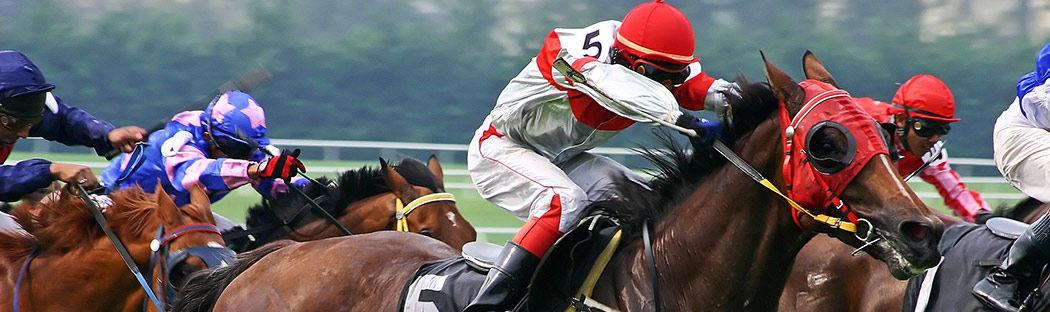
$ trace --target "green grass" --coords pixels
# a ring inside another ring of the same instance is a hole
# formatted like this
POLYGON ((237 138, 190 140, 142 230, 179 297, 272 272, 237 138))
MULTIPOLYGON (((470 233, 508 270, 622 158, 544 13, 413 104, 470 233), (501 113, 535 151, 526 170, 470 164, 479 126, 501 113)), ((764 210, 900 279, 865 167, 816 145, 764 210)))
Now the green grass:
MULTIPOLYGON (((449 189, 456 197, 458 208, 465 218, 475 227, 516 228, 524 223, 481 198, 474 189, 449 189)), ((247 208, 260 202, 261 196, 250 187, 242 187, 232 191, 223 199, 212 205, 214 211, 236 222, 243 223, 247 208)), ((43 158, 55 161, 80 162, 103 162, 103 159, 87 154, 35 154, 15 152, 11 155, 9 163, 26 158, 43 158)), ((379 162, 330 161, 304 160, 308 167, 333 167, 345 170, 357 169, 363 166, 379 167, 379 162)), ((968 188, 984 193, 1021 194, 1007 183, 971 183, 968 188)), ((442 167, 446 171, 445 184, 470 184, 469 177, 464 175, 447 175, 450 170, 465 170, 465 164, 455 164, 443 163, 442 167)), ((915 178, 910 185, 916 193, 936 193, 935 187, 915 178)), ((925 203, 933 208, 948 212, 940 196, 935 198, 924 198, 925 203)), ((997 199, 985 198, 993 208, 1003 205, 1012 205, 1018 201, 1014 199, 997 199)), ((490 234, 480 239, 492 242, 501 242, 511 238, 511 234, 490 234)), ((323 176, 334 177, 337 173, 310 172, 310 176, 315 178, 323 176)), ((103 168, 94 168, 97 175, 103 168)))

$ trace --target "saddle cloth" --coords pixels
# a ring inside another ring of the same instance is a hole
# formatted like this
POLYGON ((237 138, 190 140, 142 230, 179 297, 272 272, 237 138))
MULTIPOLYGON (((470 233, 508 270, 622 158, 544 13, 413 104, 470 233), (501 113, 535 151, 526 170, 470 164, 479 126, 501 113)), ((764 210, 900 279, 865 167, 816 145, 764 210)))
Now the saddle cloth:
POLYGON ((399 304, 401 311, 410 312, 416 312, 461 311, 474 299, 486 277, 487 269, 483 269, 476 266, 462 257, 456 257, 425 264, 419 268, 408 284, 403 289, 399 304))

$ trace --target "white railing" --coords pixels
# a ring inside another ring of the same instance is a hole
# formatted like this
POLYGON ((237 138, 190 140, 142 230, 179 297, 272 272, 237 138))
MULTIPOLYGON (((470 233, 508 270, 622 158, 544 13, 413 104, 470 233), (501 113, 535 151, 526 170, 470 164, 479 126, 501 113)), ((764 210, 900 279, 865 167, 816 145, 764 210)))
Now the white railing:
MULTIPOLYGON (((447 153, 467 152, 467 145, 463 144, 422 143, 404 142, 370 141, 318 140, 283 139, 270 139, 273 144, 283 147, 317 147, 322 148, 323 160, 338 161, 339 150, 344 148, 355 149, 378 149, 383 154, 393 154, 398 150, 431 151, 445 154, 439 154, 439 159, 457 159, 447 153)), ((995 166, 994 161, 990 159, 970 158, 951 158, 951 165, 956 168, 964 166, 995 166)), ((967 176, 961 178, 964 183, 989 183, 994 184, 1007 183, 1001 176, 967 176)), ((637 154, 628 148, 594 148, 591 152, 612 156, 623 157, 637 154)), ((514 234, 518 228, 494 228, 482 227, 476 229, 479 235, 479 240, 485 240, 486 234, 514 234)), ((1007 193, 991 192, 982 192, 981 196, 987 199, 996 199, 1015 200, 1027 197, 1018 192, 1007 193)), ((32 152, 47 152, 50 144, 59 144, 42 140, 32 140, 32 152)), ((331 173, 348 170, 344 167, 309 166, 310 172, 331 173)), ((474 186, 469 183, 446 183, 446 189, 473 190, 474 186)), ((446 169, 443 173, 447 176, 468 176, 467 170, 459 169, 446 169)), ((936 199, 940 197, 936 192, 916 192, 919 197, 925 199, 936 199)), ((95 168, 103 168, 109 164, 105 162, 81 162, 80 164, 95 168)), ((921 183, 919 179, 913 179, 912 183, 921 183)), ((448 163, 456 163, 454 160, 448 163)))

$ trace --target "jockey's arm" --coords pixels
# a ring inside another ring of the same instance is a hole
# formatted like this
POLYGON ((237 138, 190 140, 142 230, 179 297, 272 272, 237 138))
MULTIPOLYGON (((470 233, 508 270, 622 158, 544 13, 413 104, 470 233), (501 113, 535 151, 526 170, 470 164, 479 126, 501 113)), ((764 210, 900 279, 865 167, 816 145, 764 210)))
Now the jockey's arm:
POLYGON ((680 106, 686 109, 695 111, 704 110, 713 111, 719 116, 723 116, 728 109, 728 104, 726 98, 726 93, 739 94, 739 86, 735 83, 711 77, 702 71, 702 65, 698 62, 694 62, 689 65, 690 77, 679 86, 672 91, 680 106))
POLYGON ((66 145, 81 145, 94 148, 98 155, 104 155, 114 148, 106 137, 115 127, 110 123, 97 119, 89 113, 81 109, 63 104, 61 100, 56 97, 49 96, 43 119, 31 128, 29 136, 40 137, 45 139, 62 143, 66 145))
POLYGON ((921 171, 919 175, 925 181, 933 185, 944 200, 945 205, 951 209, 956 215, 963 218, 969 222, 974 222, 977 214, 982 211, 990 211, 990 206, 981 197, 979 193, 973 190, 969 190, 955 171, 951 169, 948 163, 947 150, 942 149, 940 158, 935 160, 928 166, 921 171))
POLYGON ((210 159, 196 147, 191 145, 184 145, 175 155, 164 158, 166 170, 173 177, 171 183, 175 189, 187 193, 194 185, 199 184, 208 192, 231 190, 251 182, 253 180, 248 177, 248 167, 252 162, 245 160, 225 158, 210 159))
POLYGON ((678 108, 678 103, 673 94, 664 86, 621 65, 605 64, 592 57, 574 58, 564 50, 558 56, 569 62, 572 67, 584 75, 588 81, 596 90, 569 82, 563 75, 551 66, 552 80, 557 86, 567 89, 573 89, 585 94, 595 100, 601 106, 618 115, 640 122, 650 122, 650 115, 668 122, 675 122, 682 113, 678 108))
POLYGON ((21 197, 34 191, 40 188, 46 187, 54 180, 50 168, 52 162, 42 159, 25 160, 13 165, 6 165, 0 166, 0 201, 9 202, 18 201, 21 197))

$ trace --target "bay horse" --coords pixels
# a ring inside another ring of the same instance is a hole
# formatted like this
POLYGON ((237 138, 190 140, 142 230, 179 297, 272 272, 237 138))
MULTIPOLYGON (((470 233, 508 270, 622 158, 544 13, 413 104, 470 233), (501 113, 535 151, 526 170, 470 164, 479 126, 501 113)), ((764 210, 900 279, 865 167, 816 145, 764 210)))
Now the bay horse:
MULTIPOLYGON (((899 278, 907 278, 935 265, 939 256, 935 244, 944 227, 896 174, 885 151, 884 144, 873 120, 860 118, 853 121, 823 119, 837 112, 863 113, 854 101, 835 88, 832 77, 809 51, 802 61, 808 80, 798 83, 763 58, 769 84, 742 83, 741 97, 730 95, 734 125, 728 131, 734 151, 784 191, 785 180, 783 139, 786 124, 780 117, 815 116, 818 121, 798 124, 793 138, 810 135, 805 153, 825 169, 842 164, 855 175, 831 183, 844 189, 835 194, 848 208, 848 214, 830 209, 825 211, 848 218, 851 213, 863 225, 858 232, 868 233, 866 242, 843 227, 834 229, 805 215, 796 220, 788 203, 726 162, 708 146, 696 142, 691 154, 668 137, 665 152, 649 152, 656 164, 656 178, 647 185, 619 183, 620 202, 602 202, 602 208, 624 208, 637 215, 625 221, 624 240, 597 281, 591 298, 618 311, 757 311, 775 310, 795 254, 818 232, 828 232, 884 261, 899 278), (652 236, 653 262, 658 273, 649 273, 640 230, 647 221, 654 224, 652 236), (882 153, 852 155, 854 149, 883 145, 882 153), (660 292, 654 292, 653 279, 659 284, 660 292), (852 127, 827 126, 833 123, 852 127)), ((399 296, 416 269, 426 263, 456 256, 455 250, 435 240, 422 236, 385 231, 302 243, 284 241, 241 256, 236 266, 196 274, 187 287, 212 290, 207 296, 198 296, 194 304, 175 308, 179 311, 291 310, 398 311, 399 296)), ((794 176, 796 195, 819 182, 794 176)), ((823 213, 826 201, 809 207, 823 213)), ((826 198, 822 190, 815 198, 826 198)))
MULTIPOLYGON (((145 304, 147 311, 156 311, 155 306, 146 302, 146 291, 133 275, 90 212, 91 207, 78 197, 72 196, 68 188, 55 201, 34 206, 36 213, 16 207, 13 213, 26 233, 0 233, 0 272, 6 272, 0 284, 0 311, 142 311, 145 304)), ((224 265, 223 260, 233 261, 233 252, 223 247, 223 241, 215 225, 208 197, 199 186, 191 190, 191 202, 179 208, 160 186, 154 196, 137 187, 132 187, 109 194, 112 203, 102 212, 108 227, 121 240, 140 271, 147 275, 149 286, 163 302, 169 303, 178 287, 191 272, 204 269, 211 265, 224 265)))
MULTIPOLYGON (((304 193, 313 198, 323 198, 319 203, 353 234, 365 233, 383 230, 398 230, 415 232, 441 240, 459 251, 465 243, 476 240, 476 232, 472 225, 459 213, 453 195, 445 192, 442 168, 436 157, 431 154, 426 165, 413 158, 406 158, 393 167, 381 159, 379 168, 365 166, 359 169, 343 172, 334 182, 324 178, 318 180, 322 185, 311 183, 304 188, 304 193)), ((286 193, 278 196, 268 204, 259 204, 248 208, 247 231, 263 230, 252 235, 256 239, 246 246, 249 250, 279 239, 289 239, 297 241, 308 241, 345 235, 313 210, 310 203, 298 194, 286 193)))
MULTIPOLYGON (((780 299, 779 311, 833 312, 842 311, 901 311, 908 282, 895 279, 885 267, 868 257, 851 256, 848 248, 826 236, 818 236, 809 242, 798 255, 784 291, 780 299)), ((1002 207, 996 210, 996 215, 1028 223, 1033 222, 1050 209, 1050 205, 1046 205, 1032 198, 1028 198, 1011 207, 1002 207)), ((964 222, 960 219, 938 212, 938 216, 946 226, 964 222)), ((954 290, 968 294, 973 285, 956 285, 954 290)), ((971 298, 963 295, 958 297, 971 298)))

